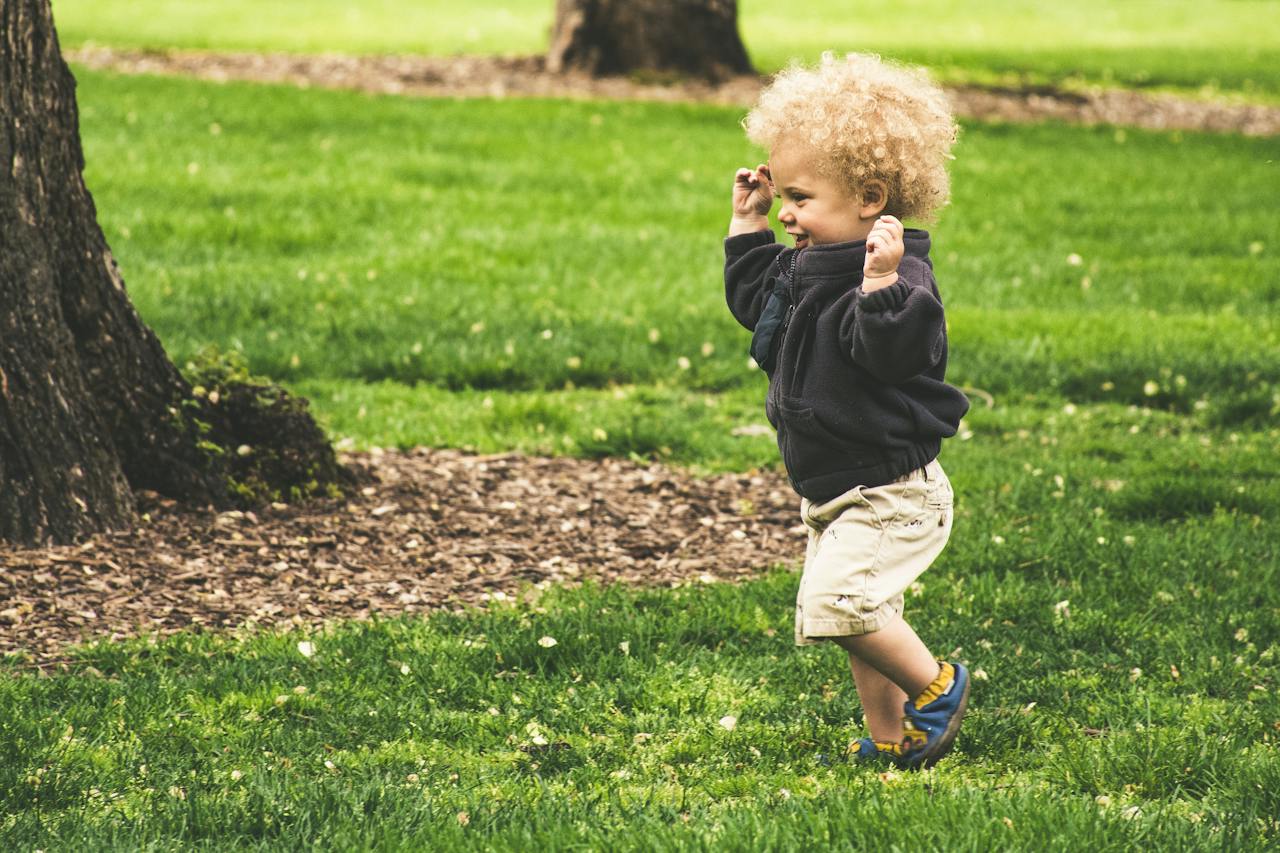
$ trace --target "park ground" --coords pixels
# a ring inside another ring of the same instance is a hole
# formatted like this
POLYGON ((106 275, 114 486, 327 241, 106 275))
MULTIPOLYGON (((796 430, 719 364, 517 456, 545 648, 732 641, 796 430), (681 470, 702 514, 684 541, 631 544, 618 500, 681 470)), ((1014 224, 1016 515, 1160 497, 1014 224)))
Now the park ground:
MULTIPOLYGON (((216 345, 303 394, 365 481, 351 499, 238 513, 194 513, 145 495, 138 529, 63 548, 0 551, 0 632, 7 655, 0 695, 0 835, 7 849, 335 848, 882 849, 1261 849, 1277 843, 1280 718, 1277 684, 1277 298, 1276 135, 1265 130, 966 119, 956 153, 953 203, 931 229, 952 332, 951 378, 975 404, 942 456, 958 491, 956 535, 943 558, 912 591, 907 610, 927 642, 975 671, 975 702, 954 756, 926 775, 858 768, 842 758, 861 716, 835 649, 794 649, 789 638, 799 534, 741 332, 726 315, 717 282, 727 174, 758 155, 741 137, 736 103, 579 98, 410 97, 93 69, 90 55, 173 48, 185 55, 322 53, 350 40, 361 54, 405 54, 394 4, 370 4, 340 32, 259 16, 251 29, 196 2, 180 20, 158 8, 136 22, 69 0, 54 6, 78 78, 87 180, 136 305, 180 365, 216 345)), ((882 52, 930 64, 949 85, 1074 93, 1098 89, 1257 116, 1275 107, 1274 12, 1266 3, 1169 4, 1155 26, 1098 3, 1091 25, 1063 20, 1046 46, 996 3, 971 4, 964 39, 932 33, 882 52)), ((431 31, 476 56, 529 53, 549 3, 506 3, 491 29, 448 18, 431 31)), ((778 67, 812 31, 744 3, 744 31, 763 68, 778 67)), ((892 35, 892 21, 869 18, 866 31, 892 35)), ((920 11, 942 28, 945 4, 920 11)))

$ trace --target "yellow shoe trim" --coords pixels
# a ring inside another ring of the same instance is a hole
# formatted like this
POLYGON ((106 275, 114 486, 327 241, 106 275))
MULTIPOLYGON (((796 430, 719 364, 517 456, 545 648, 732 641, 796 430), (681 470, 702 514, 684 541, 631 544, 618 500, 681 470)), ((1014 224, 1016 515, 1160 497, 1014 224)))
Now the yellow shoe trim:
MULTIPOLYGON (((902 744, 897 742, 873 741, 873 743, 879 752, 888 753, 897 758, 901 758, 904 754, 904 748, 902 744)), ((859 748, 859 742, 856 741, 848 747, 847 752, 851 754, 856 753, 859 748)))
POLYGON ((940 661, 940 672, 933 682, 915 699, 913 704, 918 711, 942 695, 954 679, 954 667, 949 663, 940 661))
POLYGON ((904 721, 904 736, 900 745, 897 745, 897 754, 900 755, 906 751, 925 746, 928 742, 928 738, 927 734, 911 725, 909 721, 904 721))
POLYGON ((873 741, 878 751, 889 753, 896 757, 901 757, 903 754, 903 749, 901 743, 873 741))

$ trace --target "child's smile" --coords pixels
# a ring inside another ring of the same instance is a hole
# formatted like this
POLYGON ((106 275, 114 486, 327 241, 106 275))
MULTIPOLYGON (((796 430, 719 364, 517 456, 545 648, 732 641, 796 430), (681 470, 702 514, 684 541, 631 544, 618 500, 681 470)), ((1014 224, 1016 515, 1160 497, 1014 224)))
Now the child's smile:
POLYGON ((794 238, 796 248, 862 240, 866 239, 875 221, 874 216, 865 220, 861 215, 862 202, 841 183, 818 173, 812 166, 814 159, 803 146, 787 144, 777 147, 771 153, 769 166, 772 182, 782 201, 777 217, 788 234, 794 238))

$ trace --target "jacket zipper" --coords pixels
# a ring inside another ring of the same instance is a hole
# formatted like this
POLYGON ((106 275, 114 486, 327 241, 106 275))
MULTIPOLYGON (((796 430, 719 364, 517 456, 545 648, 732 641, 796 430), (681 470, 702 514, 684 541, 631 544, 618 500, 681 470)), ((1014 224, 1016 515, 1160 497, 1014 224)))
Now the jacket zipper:
MULTIPOLYGON (((780 369, 786 341, 786 336, 796 308, 797 294, 795 275, 799 253, 799 249, 792 254, 787 274, 788 278, 789 302, 787 310, 778 330, 777 355, 774 364, 774 371, 779 379, 772 384, 775 410, 778 414, 779 433, 782 440, 780 444, 785 444, 786 438, 785 432, 786 426, 781 413, 781 373, 780 369)), ((799 492, 799 485, 787 464, 784 455, 784 466, 793 489, 799 492)))
POLYGON ((788 307, 777 333, 778 337, 778 357, 775 361, 775 371, 782 355, 788 329, 794 314, 797 301, 797 293, 795 275, 800 250, 796 250, 792 254, 787 272, 789 297, 788 307))

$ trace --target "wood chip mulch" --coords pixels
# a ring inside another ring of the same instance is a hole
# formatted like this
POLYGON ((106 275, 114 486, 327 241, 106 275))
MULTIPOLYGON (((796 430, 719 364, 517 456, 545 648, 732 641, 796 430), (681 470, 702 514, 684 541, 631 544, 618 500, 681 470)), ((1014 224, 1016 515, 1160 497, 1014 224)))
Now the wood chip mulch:
POLYGON ((46 666, 63 658, 67 645, 95 638, 163 634, 189 628, 225 629, 245 625, 321 624, 327 620, 422 612, 479 603, 498 592, 511 596, 534 585, 585 580, 660 585, 739 579, 803 558, 797 499, 781 475, 773 472, 696 477, 672 468, 614 460, 469 455, 456 451, 419 449, 346 456, 342 461, 364 472, 369 482, 353 499, 298 506, 275 504, 258 512, 192 512, 154 495, 142 495, 140 512, 148 514, 133 530, 100 535, 78 545, 25 549, 0 545, 0 654, 19 652, 27 665, 46 666))
MULTIPOLYGON (((581 73, 550 73, 541 56, 362 56, 267 53, 223 53, 171 50, 134 50, 89 46, 64 52, 69 61, 92 68, 127 73, 182 75, 217 81, 241 80, 360 90, 379 93, 443 97, 546 97, 708 102, 746 106, 753 103, 764 80, 756 76, 740 76, 715 85, 697 82, 648 83, 625 77, 594 78, 581 73)), ((1192 98, 1127 90, 1090 88, 1067 91, 1046 88, 1028 89, 966 86, 947 89, 954 108, 959 116, 990 121, 1020 122, 1050 119, 1085 124, 1106 124, 1164 130, 1231 132, 1257 136, 1280 136, 1280 107, 1218 98, 1192 98)))

